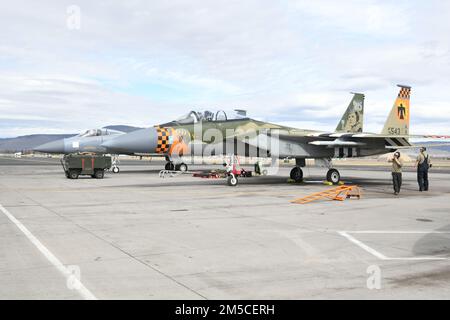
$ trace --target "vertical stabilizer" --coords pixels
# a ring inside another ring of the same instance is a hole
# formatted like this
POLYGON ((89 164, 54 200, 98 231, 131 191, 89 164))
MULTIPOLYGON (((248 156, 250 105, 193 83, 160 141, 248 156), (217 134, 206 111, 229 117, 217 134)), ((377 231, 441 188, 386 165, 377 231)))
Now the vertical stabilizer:
POLYGON ((387 135, 409 135, 410 111, 410 97, 411 87, 402 85, 397 86, 401 88, 396 99, 393 107, 387 119, 383 129, 382 134, 387 135))
POLYGON ((354 95, 347 109, 339 122, 335 131, 338 132, 342 132, 357 133, 363 131, 363 125, 364 103, 364 94, 357 93, 353 93, 354 95))

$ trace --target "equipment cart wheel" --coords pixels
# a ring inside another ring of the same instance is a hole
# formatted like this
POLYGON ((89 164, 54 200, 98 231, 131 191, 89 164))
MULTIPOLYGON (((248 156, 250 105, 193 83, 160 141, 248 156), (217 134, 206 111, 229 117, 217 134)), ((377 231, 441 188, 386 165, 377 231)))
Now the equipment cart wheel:
POLYGON ((77 170, 70 170, 69 173, 69 178, 72 179, 78 179, 79 173, 79 171, 77 170))
POLYGON ((338 184, 340 181, 340 174, 338 170, 334 169, 330 169, 327 173, 327 181, 332 183, 334 184, 338 184))
POLYGON ((104 177, 104 170, 100 169, 101 170, 96 170, 94 174, 95 176, 95 178, 99 179, 103 179, 104 177))
POLYGON ((238 178, 234 174, 230 174, 227 178, 227 182, 229 186, 237 186, 238 182, 238 178))
POLYGON ((112 168, 112 172, 115 173, 119 173, 120 171, 119 167, 115 166, 112 168))

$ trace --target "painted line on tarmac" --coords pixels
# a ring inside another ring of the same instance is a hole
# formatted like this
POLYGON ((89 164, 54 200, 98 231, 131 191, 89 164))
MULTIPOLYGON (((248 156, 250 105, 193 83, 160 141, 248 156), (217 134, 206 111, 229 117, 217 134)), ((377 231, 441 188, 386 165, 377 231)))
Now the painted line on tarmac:
POLYGON ((68 283, 71 282, 72 284, 73 290, 75 290, 79 293, 81 297, 87 300, 97 300, 94 294, 89 291, 81 282, 77 277, 74 277, 73 273, 65 266, 61 263, 59 259, 38 240, 28 229, 7 210, 0 204, 0 211, 4 213, 8 217, 10 221, 14 223, 31 242, 45 257, 66 279, 68 283))
POLYGON ((415 261, 432 260, 450 260, 446 257, 430 256, 408 257, 388 257, 374 249, 365 244, 361 241, 350 235, 350 233, 355 234, 450 234, 450 231, 404 231, 382 230, 368 230, 366 231, 337 231, 337 233, 346 238, 350 241, 358 246, 381 260, 415 261))
POLYGON ((403 231, 387 230, 366 230, 364 231, 346 231, 347 233, 358 234, 450 234, 450 230, 448 231, 423 231, 407 230, 403 231))
POLYGON ((368 246, 355 238, 346 232, 344 231, 337 231, 339 232, 337 233, 346 238, 351 242, 355 244, 369 253, 382 260, 387 260, 388 258, 374 249, 368 246))

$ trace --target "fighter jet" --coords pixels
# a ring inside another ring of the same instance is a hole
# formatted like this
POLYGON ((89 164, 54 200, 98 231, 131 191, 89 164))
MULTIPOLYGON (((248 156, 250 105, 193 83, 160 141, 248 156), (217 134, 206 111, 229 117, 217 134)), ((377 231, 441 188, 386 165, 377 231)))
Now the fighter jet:
MULTIPOLYGON (((306 158, 313 158, 326 161, 330 164, 333 157, 354 157, 375 154, 381 149, 385 151, 384 139, 378 142, 371 142, 367 147, 365 142, 356 141, 352 136, 363 133, 364 94, 354 93, 351 101, 336 129, 333 133, 326 133, 313 130, 302 130, 260 121, 248 118, 244 110, 235 110, 237 115, 229 118, 225 112, 221 110, 214 113, 209 111, 201 112, 192 111, 180 119, 145 129, 135 131, 104 142, 102 146, 114 153, 155 153, 165 155, 167 160, 165 169, 185 171, 189 168, 183 160, 183 156, 193 155, 198 156, 227 155, 233 154, 243 156, 282 158, 295 158, 297 166, 291 171, 291 178, 297 181, 302 180, 303 174, 301 167, 305 166, 306 158)), ((339 182, 340 176, 338 170, 330 168, 327 179, 335 183, 339 182)))
MULTIPOLYGON (((123 126, 122 130, 117 130, 105 127, 100 129, 90 129, 77 135, 72 137, 49 142, 36 147, 32 150, 39 152, 52 154, 67 154, 79 152, 85 152, 105 154, 106 153, 113 153, 101 144, 106 141, 108 141, 126 133, 135 130, 142 129, 127 126, 123 126)), ((113 164, 112 171, 117 174, 119 171, 118 161, 116 159, 113 164)), ((134 153, 125 153, 129 155, 134 153)))

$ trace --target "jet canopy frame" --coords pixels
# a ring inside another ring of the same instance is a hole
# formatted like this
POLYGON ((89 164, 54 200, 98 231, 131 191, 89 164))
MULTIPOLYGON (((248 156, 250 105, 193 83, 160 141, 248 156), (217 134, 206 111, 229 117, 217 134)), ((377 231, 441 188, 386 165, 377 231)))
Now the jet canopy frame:
POLYGON ((89 129, 84 132, 76 136, 79 137, 87 137, 104 136, 118 134, 122 133, 121 132, 116 130, 102 128, 100 129, 89 129))
POLYGON ((192 110, 187 114, 181 117, 174 121, 179 124, 190 124, 197 123, 202 121, 211 122, 219 122, 238 119, 242 119, 247 118, 245 110, 239 109, 235 109, 235 113, 234 117, 229 118, 227 114, 224 110, 219 110, 214 113, 214 112, 208 110, 202 111, 196 111, 192 110))

